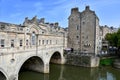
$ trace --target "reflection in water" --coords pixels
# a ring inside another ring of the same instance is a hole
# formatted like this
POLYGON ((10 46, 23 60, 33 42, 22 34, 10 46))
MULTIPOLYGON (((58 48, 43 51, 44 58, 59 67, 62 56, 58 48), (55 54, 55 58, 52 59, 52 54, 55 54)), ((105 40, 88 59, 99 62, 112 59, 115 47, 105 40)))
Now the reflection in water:
POLYGON ((120 70, 109 67, 92 68, 88 68, 78 67, 72 66, 60 65, 56 65, 52 64, 50 67, 50 74, 45 74, 33 72, 27 71, 21 72, 19 75, 19 80, 120 80, 120 75, 119 77, 120 71, 120 70))

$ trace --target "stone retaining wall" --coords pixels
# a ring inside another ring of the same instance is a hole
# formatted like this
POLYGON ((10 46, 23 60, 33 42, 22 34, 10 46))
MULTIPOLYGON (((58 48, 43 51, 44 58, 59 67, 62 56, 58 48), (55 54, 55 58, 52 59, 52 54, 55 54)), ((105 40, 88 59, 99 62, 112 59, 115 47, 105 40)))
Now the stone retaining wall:
POLYGON ((88 56, 84 55, 83 56, 74 54, 67 54, 66 57, 66 64, 78 66, 89 67, 98 67, 99 65, 99 57, 92 56, 88 56))

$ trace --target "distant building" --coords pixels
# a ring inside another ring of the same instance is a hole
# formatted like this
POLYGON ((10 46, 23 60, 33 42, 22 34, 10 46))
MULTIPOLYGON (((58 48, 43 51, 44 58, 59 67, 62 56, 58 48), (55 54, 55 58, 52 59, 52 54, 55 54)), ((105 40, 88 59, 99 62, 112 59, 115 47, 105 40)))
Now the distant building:
POLYGON ((114 33, 118 31, 118 28, 110 27, 109 28, 106 24, 105 26, 100 26, 100 28, 101 36, 100 36, 102 40, 102 51, 106 51, 109 47, 109 45, 108 41, 105 40, 105 38, 106 34, 110 33, 114 33))
POLYGON ((102 31, 102 39, 105 39, 106 34, 109 33, 114 33, 118 31, 118 28, 110 27, 106 25, 104 26, 100 26, 100 27, 102 31))
POLYGON ((92 53, 96 54, 100 52, 101 46, 100 35, 99 29, 100 31, 99 24, 99 19, 95 13, 94 11, 90 10, 89 6, 86 6, 85 10, 81 12, 79 12, 78 8, 73 8, 71 9, 71 13, 68 19, 69 20, 68 25, 68 45, 66 45, 70 48, 73 48, 75 50, 79 50, 80 52, 87 53, 92 53))

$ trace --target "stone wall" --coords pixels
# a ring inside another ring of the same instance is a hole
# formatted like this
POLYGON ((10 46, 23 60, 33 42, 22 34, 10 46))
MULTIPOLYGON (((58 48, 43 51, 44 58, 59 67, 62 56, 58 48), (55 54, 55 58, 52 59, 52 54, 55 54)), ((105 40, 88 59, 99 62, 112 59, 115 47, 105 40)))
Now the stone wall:
POLYGON ((81 55, 77 54, 67 54, 66 57, 66 64, 71 65, 77 66, 90 67, 98 67, 99 65, 99 58, 94 56, 81 55))

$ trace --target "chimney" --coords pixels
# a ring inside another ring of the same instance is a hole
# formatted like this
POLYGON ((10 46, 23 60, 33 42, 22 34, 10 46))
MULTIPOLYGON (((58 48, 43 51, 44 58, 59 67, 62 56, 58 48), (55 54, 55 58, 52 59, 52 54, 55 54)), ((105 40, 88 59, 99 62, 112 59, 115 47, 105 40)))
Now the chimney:
POLYGON ((56 21, 55 26, 58 27, 59 25, 58 21, 57 23, 56 21))
POLYGON ((77 6, 76 8, 72 8, 71 10, 71 14, 76 13, 80 12, 79 11, 77 6))
POLYGON ((90 10, 90 7, 88 6, 87 5, 85 10, 90 10))
POLYGON ((41 18, 40 20, 41 21, 39 22, 44 24, 45 22, 45 18, 41 18))

